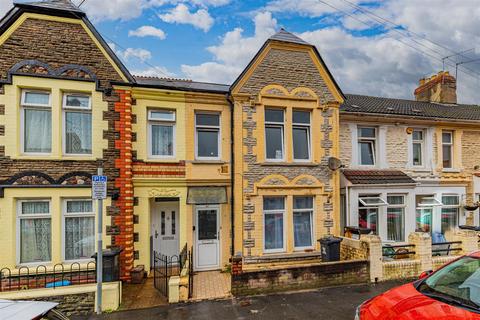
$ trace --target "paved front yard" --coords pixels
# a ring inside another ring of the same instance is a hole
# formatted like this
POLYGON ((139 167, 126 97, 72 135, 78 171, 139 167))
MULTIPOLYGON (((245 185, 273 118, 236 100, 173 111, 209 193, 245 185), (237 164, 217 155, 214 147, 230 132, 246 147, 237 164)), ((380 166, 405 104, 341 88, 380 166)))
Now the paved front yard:
POLYGON ((400 282, 387 282, 375 285, 368 285, 348 286, 293 293, 243 298, 234 298, 218 301, 207 301, 195 303, 172 305, 146 309, 126 311, 103 315, 102 317, 93 316, 85 318, 90 320, 97 319, 119 320, 136 319, 146 320, 153 319, 170 319, 174 320, 191 319, 197 320, 226 319, 270 319, 274 320, 285 319, 291 320, 300 319, 352 320, 356 306, 362 302, 391 288, 401 284, 400 282))

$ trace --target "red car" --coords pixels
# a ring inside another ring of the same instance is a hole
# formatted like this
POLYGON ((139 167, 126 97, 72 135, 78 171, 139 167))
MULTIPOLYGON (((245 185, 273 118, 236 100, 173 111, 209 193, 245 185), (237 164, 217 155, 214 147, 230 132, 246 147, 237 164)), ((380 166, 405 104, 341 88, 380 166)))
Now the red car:
POLYGON ((417 281, 393 289, 363 303, 357 308, 355 320, 429 320, 433 319, 440 320, 480 320, 480 251, 460 257, 434 272, 424 272, 417 281))

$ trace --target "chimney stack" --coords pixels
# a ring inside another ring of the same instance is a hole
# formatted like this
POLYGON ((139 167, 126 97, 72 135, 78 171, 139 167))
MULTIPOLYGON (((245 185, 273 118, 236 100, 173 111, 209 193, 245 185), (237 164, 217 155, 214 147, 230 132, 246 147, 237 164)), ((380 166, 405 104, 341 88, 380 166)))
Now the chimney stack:
POLYGON ((448 104, 457 104, 456 85, 456 81, 455 77, 451 76, 448 71, 442 71, 437 74, 429 78, 423 78, 419 80, 419 85, 414 92, 416 101, 431 102, 441 103, 448 104))

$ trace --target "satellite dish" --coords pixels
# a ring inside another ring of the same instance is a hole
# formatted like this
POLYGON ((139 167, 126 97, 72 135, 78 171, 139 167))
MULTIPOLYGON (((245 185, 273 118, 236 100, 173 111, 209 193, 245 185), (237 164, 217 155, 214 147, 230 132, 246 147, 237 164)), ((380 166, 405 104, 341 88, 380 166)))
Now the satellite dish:
POLYGON ((342 167, 343 167, 341 160, 335 157, 330 157, 328 160, 328 167, 333 171, 335 171, 342 167))

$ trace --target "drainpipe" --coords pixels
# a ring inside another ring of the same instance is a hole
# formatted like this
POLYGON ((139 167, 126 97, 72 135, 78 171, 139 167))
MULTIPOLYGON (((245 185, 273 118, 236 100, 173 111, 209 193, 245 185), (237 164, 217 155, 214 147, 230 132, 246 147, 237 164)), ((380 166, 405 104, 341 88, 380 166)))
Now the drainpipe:
POLYGON ((231 169, 231 199, 230 197, 231 205, 231 257, 235 256, 234 255, 234 242, 235 238, 234 227, 234 174, 234 166, 235 162, 234 157, 234 105, 230 94, 226 94, 226 98, 229 104, 231 113, 230 117, 231 133, 230 131, 231 147, 230 157, 231 169))

